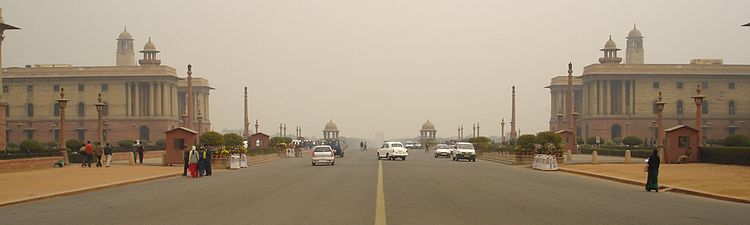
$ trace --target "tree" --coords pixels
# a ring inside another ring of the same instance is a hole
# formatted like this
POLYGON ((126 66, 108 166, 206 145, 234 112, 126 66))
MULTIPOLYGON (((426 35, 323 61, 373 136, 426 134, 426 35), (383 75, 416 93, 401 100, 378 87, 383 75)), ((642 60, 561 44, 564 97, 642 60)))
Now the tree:
POLYGON ((224 134, 223 137, 225 145, 230 146, 241 146, 244 140, 239 134, 233 133, 226 133, 228 134, 224 134))
POLYGON ((480 150, 490 150, 491 146, 492 146, 491 139, 490 139, 486 137, 480 136, 481 137, 477 137, 468 139, 468 142, 472 143, 472 145, 473 145, 480 150))
POLYGON ((71 139, 67 141, 66 140, 65 145, 68 150, 77 151, 78 151, 79 148, 83 146, 83 142, 79 141, 81 140, 73 139, 71 139))
POLYGON ((728 135, 724 140, 724 145, 727 146, 733 146, 731 147, 737 146, 746 147, 750 147, 750 140, 747 136, 739 134, 728 135))
POLYGON ((626 145, 633 146, 637 146, 642 144, 642 140, 639 138, 635 136, 626 136, 626 137, 622 139, 622 143, 626 145))
POLYGON ((29 139, 25 139, 27 140, 22 141, 20 145, 20 150, 23 151, 31 151, 35 152, 42 151, 44 148, 40 142, 35 140, 29 139))
POLYGON ((224 145, 224 139, 222 135, 217 132, 213 131, 208 131, 210 132, 203 133, 200 137, 200 143, 204 144, 208 146, 219 146, 224 145))
POLYGON ((535 152, 536 136, 532 134, 525 134, 517 138, 516 145, 522 152, 535 152))
POLYGON ((269 146, 272 147, 276 147, 277 145, 282 143, 287 144, 287 145, 291 143, 292 139, 288 137, 272 137, 269 141, 269 146))
POLYGON ((536 143, 542 146, 545 152, 548 153, 557 153, 562 152, 562 139, 559 134, 549 131, 545 131, 543 132, 539 132, 536 136, 536 143))

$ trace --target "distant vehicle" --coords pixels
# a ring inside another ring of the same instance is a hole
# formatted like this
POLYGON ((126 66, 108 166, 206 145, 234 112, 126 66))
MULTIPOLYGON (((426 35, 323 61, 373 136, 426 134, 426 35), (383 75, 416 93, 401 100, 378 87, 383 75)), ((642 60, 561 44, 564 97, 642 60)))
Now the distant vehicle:
POLYGON ((404 147, 408 149, 413 149, 415 147, 415 143, 410 141, 408 141, 406 142, 404 147))
POLYGON ((344 155, 343 146, 341 142, 337 140, 335 140, 328 143, 328 145, 333 149, 334 153, 334 155, 340 157, 344 157, 344 155))
POLYGON ((461 159, 466 159, 470 161, 475 162, 476 158, 476 152, 473 145, 471 143, 465 142, 457 142, 452 152, 452 160, 454 161, 458 161, 461 159))
POLYGON ((423 148, 422 147, 422 144, 418 142, 414 144, 414 148, 419 149, 423 148))
POLYGON ((393 160, 397 158, 402 158, 400 159, 405 160, 408 155, 408 151, 401 142, 385 142, 380 149, 377 150, 378 161, 382 158, 393 160))
POLYGON ((318 145, 313 148, 312 157, 312 165, 315 166, 321 163, 326 163, 330 165, 334 165, 335 163, 335 158, 333 149, 330 146, 326 145, 318 145))
POLYGON ((438 144, 436 147, 435 154, 435 158, 445 157, 450 159, 451 155, 452 148, 451 148, 446 144, 438 144))

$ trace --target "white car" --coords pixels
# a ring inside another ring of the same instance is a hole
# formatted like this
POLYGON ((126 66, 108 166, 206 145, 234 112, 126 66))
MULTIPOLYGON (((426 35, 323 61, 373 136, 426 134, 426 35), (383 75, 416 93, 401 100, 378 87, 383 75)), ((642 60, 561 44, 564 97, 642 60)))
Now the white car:
POLYGON ((452 150, 448 145, 444 144, 438 144, 436 147, 435 154, 435 158, 445 157, 447 158, 451 157, 451 152, 452 150))
POLYGON ((406 142, 404 147, 407 149, 413 149, 415 145, 414 144, 413 142, 409 141, 406 142))
POLYGON ((453 161, 457 161, 461 159, 466 159, 470 161, 475 161, 476 159, 476 152, 472 144, 467 142, 459 142, 455 144, 454 148, 451 153, 453 161))
POLYGON ((313 148, 312 155, 312 165, 315 166, 322 163, 326 163, 330 165, 334 165, 335 163, 335 158, 333 149, 330 146, 326 145, 318 145, 313 148))
POLYGON ((402 158, 400 159, 405 160, 408 155, 408 151, 401 142, 385 142, 380 149, 377 150, 378 160, 382 158, 393 160, 397 158, 402 158))

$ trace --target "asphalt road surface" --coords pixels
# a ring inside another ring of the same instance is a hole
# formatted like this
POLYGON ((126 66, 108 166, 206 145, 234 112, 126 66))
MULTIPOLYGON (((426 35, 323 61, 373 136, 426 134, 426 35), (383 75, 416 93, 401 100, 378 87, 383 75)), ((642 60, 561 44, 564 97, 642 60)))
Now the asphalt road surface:
POLYGON ((750 224, 750 205, 715 200, 674 193, 646 193, 642 187, 557 172, 545 172, 479 160, 475 162, 455 162, 448 159, 436 159, 420 150, 413 150, 405 161, 376 160, 374 149, 366 152, 347 150, 344 158, 338 158, 334 166, 311 166, 309 155, 299 158, 270 162, 237 171, 215 171, 214 176, 197 179, 179 177, 0 207, 0 224, 348 224, 372 224, 383 222, 390 224, 750 224))

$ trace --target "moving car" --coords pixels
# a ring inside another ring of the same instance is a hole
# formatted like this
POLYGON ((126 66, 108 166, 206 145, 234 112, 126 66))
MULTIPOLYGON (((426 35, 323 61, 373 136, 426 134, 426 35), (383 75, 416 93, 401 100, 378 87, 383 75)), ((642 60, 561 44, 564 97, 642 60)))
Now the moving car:
POLYGON ((385 142, 380 149, 377 150, 378 160, 382 158, 393 160, 397 158, 402 158, 400 159, 405 160, 408 155, 408 151, 401 142, 385 142))
POLYGON ((327 144, 333 149, 334 153, 334 155, 340 157, 344 157, 344 153, 342 144, 340 141, 336 140, 331 142, 327 144))
POLYGON ((326 163, 330 165, 334 165, 335 163, 335 158, 333 150, 330 146, 326 145, 318 145, 313 148, 312 155, 312 165, 315 166, 321 163, 326 163))
POLYGON ((415 143, 410 141, 408 141, 406 142, 404 147, 407 149, 413 149, 415 147, 415 143))
POLYGON ((436 147, 435 154, 435 158, 446 157, 446 158, 450 158, 452 149, 446 144, 438 144, 436 147))
POLYGON ((466 159, 470 161, 475 162, 476 158, 476 152, 472 144, 467 142, 459 142, 457 143, 456 143, 451 155, 452 155, 452 159, 453 161, 457 161, 461 159, 466 159))

